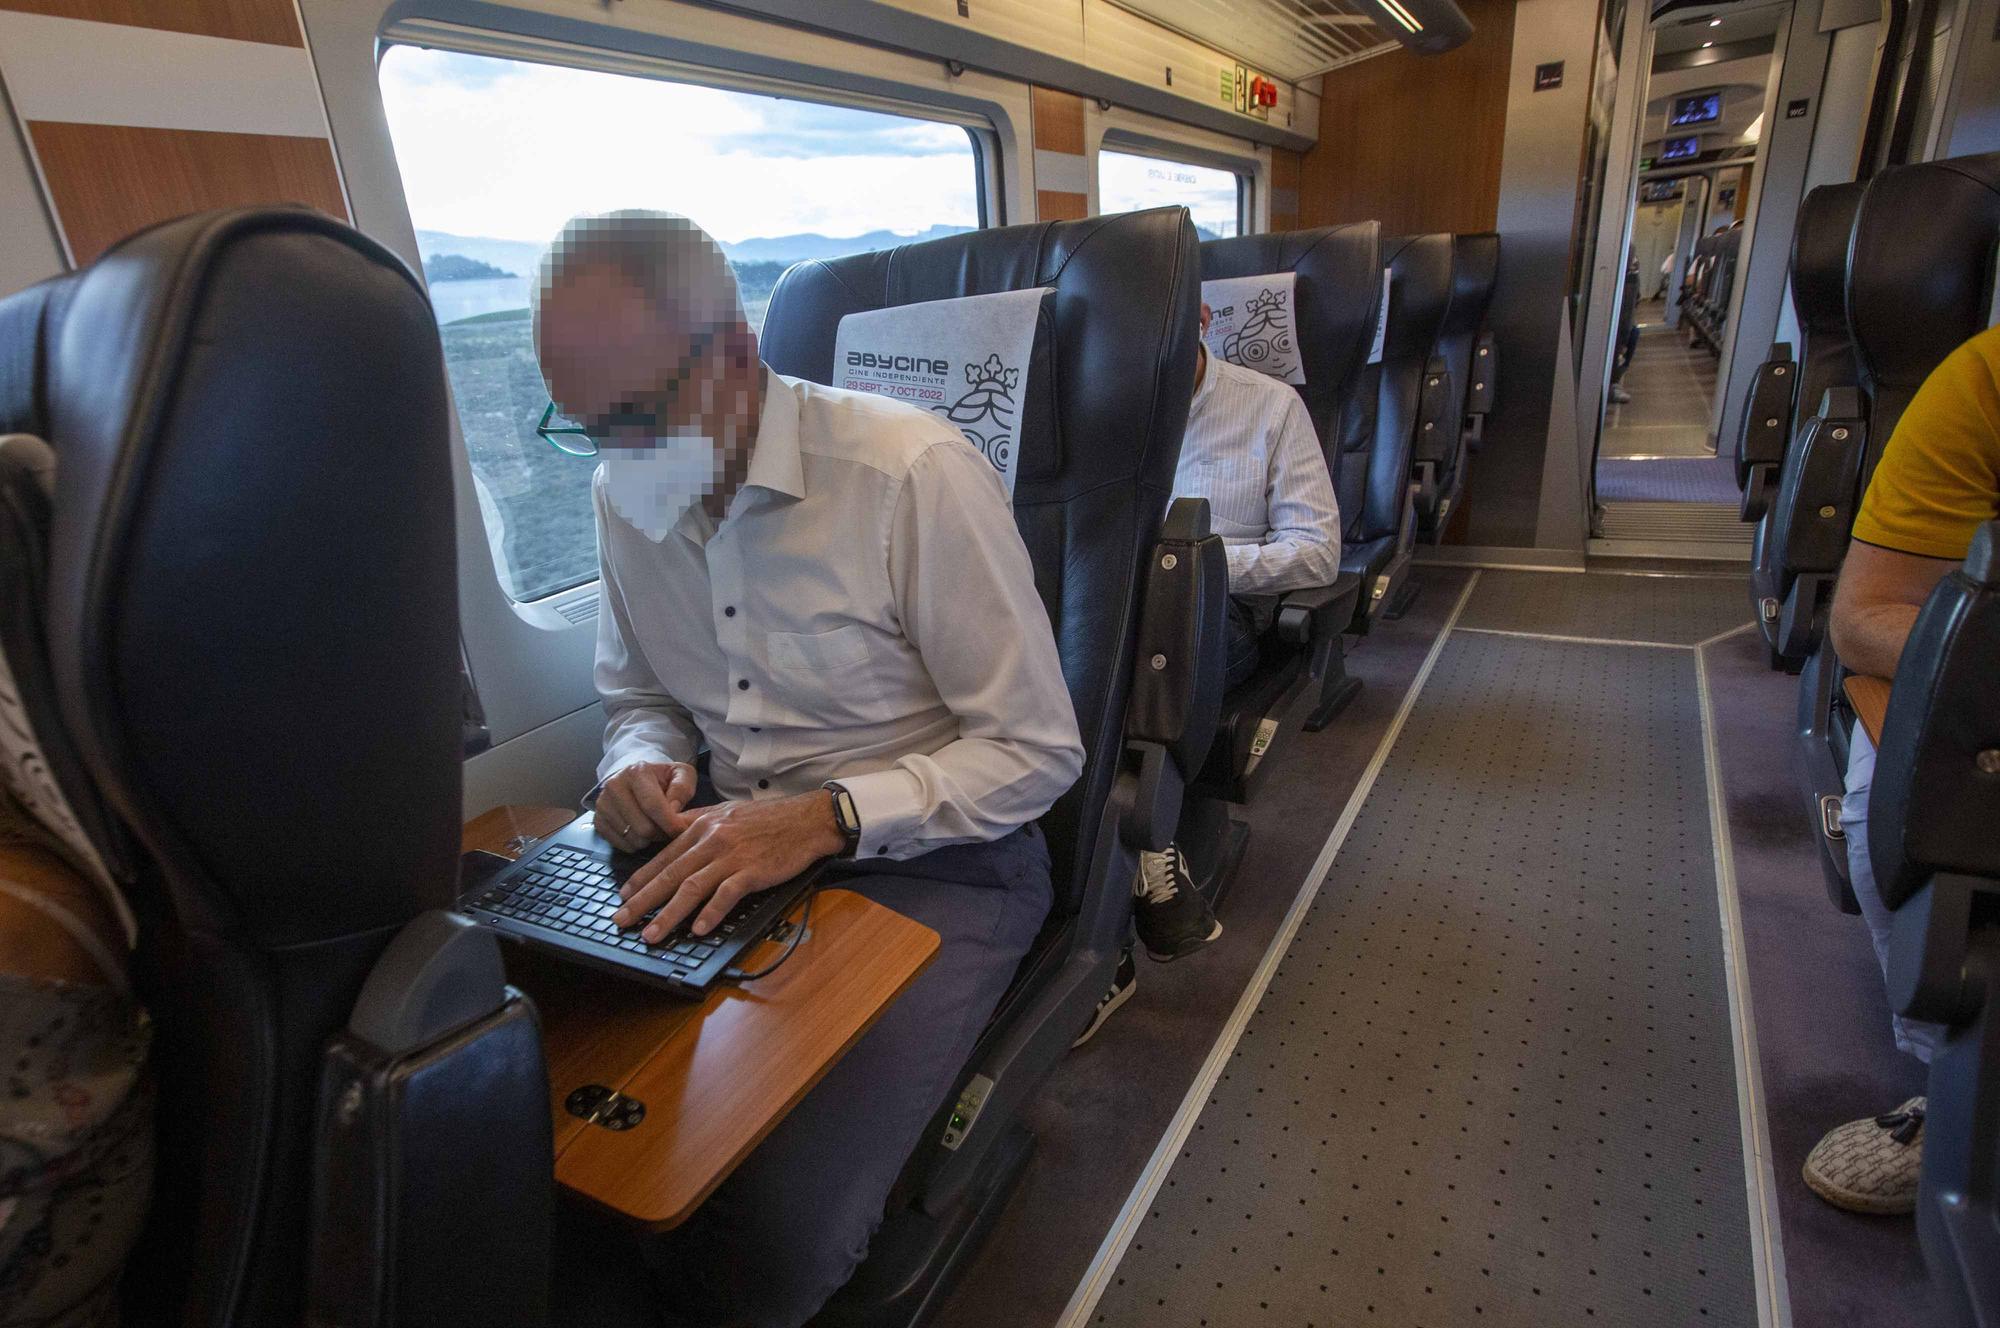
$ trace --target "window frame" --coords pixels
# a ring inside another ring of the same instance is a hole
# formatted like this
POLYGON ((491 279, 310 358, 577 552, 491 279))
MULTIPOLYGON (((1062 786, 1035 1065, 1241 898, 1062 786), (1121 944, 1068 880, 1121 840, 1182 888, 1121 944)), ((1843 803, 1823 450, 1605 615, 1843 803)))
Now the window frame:
POLYGON ((1089 137, 1092 213, 1102 213, 1099 179, 1099 157, 1105 152, 1144 156, 1182 165, 1224 170, 1237 177, 1237 234, 1246 235, 1268 230, 1268 206, 1269 148, 1242 140, 1235 140, 1117 108, 1101 112, 1089 137))
MULTIPOLYGON (((382 65, 391 51, 401 47, 499 59, 687 85, 842 109, 853 109, 951 125, 965 131, 973 162, 976 229, 1005 224, 1001 134, 991 114, 731 68, 710 66, 664 56, 632 52, 420 18, 406 18, 386 26, 377 39, 373 64, 378 97, 382 65)), ((529 599, 515 598, 495 552, 490 561, 494 586, 505 601, 531 624, 558 631, 578 626, 577 608, 597 595, 600 578, 595 575, 529 599)), ((454 398, 451 424, 462 439, 463 428, 454 398)), ((482 529, 491 550, 491 529, 482 529)))

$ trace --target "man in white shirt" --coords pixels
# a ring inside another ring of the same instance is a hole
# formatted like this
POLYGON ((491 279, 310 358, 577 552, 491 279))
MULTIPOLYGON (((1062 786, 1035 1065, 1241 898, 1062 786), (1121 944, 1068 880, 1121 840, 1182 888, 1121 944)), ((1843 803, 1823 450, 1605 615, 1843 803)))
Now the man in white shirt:
POLYGON ((687 917, 704 934, 740 899, 831 857, 833 879, 937 930, 942 948, 928 969, 684 1226, 646 1250, 670 1323, 794 1325, 810 1317, 862 1259, 890 1188, 1044 919, 1052 893, 1047 849, 1033 823, 1081 772, 1081 743, 1045 612, 999 476, 949 422, 905 404, 784 378, 763 369, 724 255, 692 222, 662 213, 618 213, 570 222, 544 261, 535 313, 536 346, 555 406, 597 441, 603 461, 593 483, 603 586, 595 680, 609 716, 595 806, 599 831, 626 851, 665 845, 626 885, 618 921, 656 938, 687 917), (701 806, 693 761, 704 744, 717 802, 701 806))
MULTIPOLYGON (((1204 345, 1198 352, 1195 388, 1175 479, 1174 496, 1208 499, 1213 530, 1225 541, 1231 599, 1226 630, 1227 685, 1233 688, 1250 676, 1259 662, 1259 638, 1272 622, 1278 597, 1288 591, 1333 583, 1339 572, 1342 543, 1337 500, 1313 424, 1297 391, 1280 380, 1209 355, 1204 345)), ((1170 961, 1219 937, 1222 928, 1190 881, 1178 846, 1143 854, 1135 908, 1139 935, 1153 959, 1170 961)), ((1204 335, 1211 315, 1204 303, 1201 318, 1204 335)))

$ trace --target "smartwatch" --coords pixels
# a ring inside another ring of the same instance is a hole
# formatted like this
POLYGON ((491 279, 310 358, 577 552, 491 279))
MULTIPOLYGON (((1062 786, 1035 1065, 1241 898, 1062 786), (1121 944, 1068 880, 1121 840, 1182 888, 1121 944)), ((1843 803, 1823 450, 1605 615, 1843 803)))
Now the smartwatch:
POLYGON ((828 781, 822 786, 832 794, 832 804, 835 821, 845 839, 845 845, 839 857, 852 859, 856 855, 861 833, 861 823, 854 800, 850 792, 838 782, 828 781))

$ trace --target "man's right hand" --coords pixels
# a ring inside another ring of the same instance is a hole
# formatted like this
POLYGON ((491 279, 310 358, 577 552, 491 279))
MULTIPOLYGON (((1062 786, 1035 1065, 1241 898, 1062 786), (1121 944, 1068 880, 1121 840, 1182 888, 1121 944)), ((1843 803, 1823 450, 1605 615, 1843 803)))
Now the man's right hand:
POLYGON ((598 832, 618 850, 632 853, 674 837, 694 818, 685 809, 697 790, 697 773, 688 763, 638 763, 621 770, 605 781, 596 801, 595 825, 598 832))

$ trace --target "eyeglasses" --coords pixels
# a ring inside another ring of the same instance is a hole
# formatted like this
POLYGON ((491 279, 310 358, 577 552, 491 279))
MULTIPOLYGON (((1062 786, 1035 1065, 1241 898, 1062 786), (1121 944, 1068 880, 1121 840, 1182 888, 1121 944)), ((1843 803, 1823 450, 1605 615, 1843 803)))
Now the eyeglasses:
POLYGON ((660 410, 645 410, 629 401, 621 403, 589 425, 571 423, 558 414, 556 405, 551 398, 534 432, 563 454, 586 459, 596 457, 605 443, 618 431, 649 435, 657 433, 660 413, 671 407, 701 356, 706 353, 716 334, 704 333, 690 339, 690 352, 675 368, 664 386, 658 390, 660 410))

